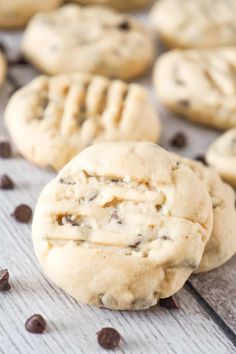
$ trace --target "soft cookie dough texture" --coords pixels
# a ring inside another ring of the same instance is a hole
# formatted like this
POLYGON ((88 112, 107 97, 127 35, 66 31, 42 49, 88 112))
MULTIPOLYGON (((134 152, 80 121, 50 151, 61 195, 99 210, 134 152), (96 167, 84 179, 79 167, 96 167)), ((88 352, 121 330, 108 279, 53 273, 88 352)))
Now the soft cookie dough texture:
POLYGON ((62 0, 0 0, 0 28, 14 28, 24 26, 32 16, 39 12, 49 11, 57 7, 61 4, 62 0))
POLYGON ((180 114, 193 121, 220 129, 228 129, 236 126, 236 48, 219 48, 221 49, 197 50, 175 50, 161 56, 157 61, 154 73, 154 83, 157 94, 161 102, 174 112, 180 114))
POLYGON ((203 184, 189 167, 158 146, 150 143, 121 142, 94 145, 84 150, 67 165, 63 169, 56 178, 45 187, 38 201, 33 222, 33 240, 36 254, 46 273, 52 281, 78 300, 85 303, 117 310, 139 310, 155 305, 159 299, 170 296, 181 288, 189 276, 199 265, 204 248, 212 229, 212 207, 209 195, 203 184))
POLYGON ((111 7, 121 11, 137 10, 145 7, 152 3, 152 0, 71 0, 82 5, 103 5, 111 7))
POLYGON ((114 141, 146 141, 157 142, 160 134, 160 123, 155 110, 149 99, 147 91, 140 85, 127 83, 117 80, 112 81, 103 77, 82 73, 59 75, 54 77, 40 76, 14 94, 7 106, 5 114, 5 122, 11 137, 23 156, 33 162, 43 167, 51 166, 54 170, 58 170, 80 151, 89 145, 99 142, 114 141))
POLYGON ((205 185, 212 200, 213 216, 213 229, 209 240, 206 245, 201 262, 195 273, 199 273, 209 271, 221 265, 230 259, 236 252, 236 220, 235 197, 235 192, 230 186, 222 181, 217 172, 213 169, 195 161, 184 159, 182 161, 187 164, 205 185))
POLYGON ((150 21, 153 28, 167 46, 171 48, 204 48, 230 46, 236 46, 236 24, 235 20, 236 4, 236 0, 157 0, 151 12, 150 21))
POLYGON ((29 24, 23 36, 22 49, 23 53, 36 67, 49 74, 56 74, 80 70, 110 77, 110 78, 131 79, 144 73, 147 71, 154 59, 154 44, 149 32, 135 17, 119 13, 107 8, 92 6, 88 7, 84 7, 71 4, 46 14, 40 14, 34 17, 29 24))
POLYGON ((207 153, 207 159, 208 163, 214 167, 218 171, 222 178, 231 184, 236 188, 236 128, 235 128, 228 131, 219 137, 210 147, 207 153))
POLYGON ((5 79, 6 74, 7 66, 4 54, 3 54, 0 49, 0 86, 2 85, 5 79))

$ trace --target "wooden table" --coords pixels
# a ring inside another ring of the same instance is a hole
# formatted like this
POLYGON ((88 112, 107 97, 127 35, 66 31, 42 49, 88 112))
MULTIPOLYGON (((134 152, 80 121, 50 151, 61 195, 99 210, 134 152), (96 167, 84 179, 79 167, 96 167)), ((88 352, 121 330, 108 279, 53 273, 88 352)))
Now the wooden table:
MULTIPOLYGON (((53 177, 54 173, 37 167, 16 155, 12 159, 0 160, 0 174, 7 173, 16 182, 16 189, 12 191, 0 191, 0 268, 8 268, 10 273, 12 288, 10 292, 0 294, 0 353, 9 354, 29 354, 35 353, 39 354, 104 353, 105 351, 99 347, 96 341, 96 332, 104 326, 113 326, 123 335, 123 341, 117 353, 196 354, 200 353, 215 354, 230 354, 236 352, 236 258, 231 259, 226 265, 212 272, 192 277, 177 296, 181 306, 180 310, 166 310, 156 307, 146 311, 134 312, 118 312, 100 309, 80 304, 51 283, 42 273, 34 254, 31 239, 31 225, 18 224, 11 216, 15 206, 24 202, 33 208, 44 185, 53 177), (24 328, 25 320, 34 313, 41 313, 47 320, 47 331, 42 335, 29 334, 24 328)), ((188 139, 188 147, 180 151, 184 156, 193 157, 204 152, 218 134, 212 130, 193 125, 172 115, 157 103, 151 88, 151 74, 140 81, 148 88, 160 115, 163 125, 161 145, 170 150, 169 140, 176 131, 186 132, 188 139)), ((7 83, 0 90, 0 116, 3 116, 5 105, 15 84, 23 85, 37 74, 31 67, 18 65, 10 68, 7 83)), ((1 31, 0 41, 4 41, 12 58, 18 53, 21 34, 1 31)), ((0 139, 5 136, 2 118, 0 124, 0 139)), ((140 15, 143 19, 146 15, 140 15)))

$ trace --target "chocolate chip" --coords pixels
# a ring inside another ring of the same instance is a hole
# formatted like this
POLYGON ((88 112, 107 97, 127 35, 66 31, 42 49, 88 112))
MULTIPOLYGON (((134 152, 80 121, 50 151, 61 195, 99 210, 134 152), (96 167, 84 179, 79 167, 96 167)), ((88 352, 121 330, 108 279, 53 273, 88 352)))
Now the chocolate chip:
POLYGON ((198 155, 194 158, 195 160, 200 162, 206 166, 208 166, 208 164, 204 155, 198 155))
POLYGON ((9 190, 14 188, 14 184, 12 180, 7 175, 3 175, 1 176, 0 177, 0 189, 2 189, 9 190))
POLYGON ((122 222, 118 215, 117 209, 116 211, 115 209, 111 215, 111 219, 112 219, 116 220, 118 224, 122 224, 122 222))
POLYGON ((3 158, 9 158, 11 156, 12 152, 11 146, 9 142, 7 141, 1 141, 0 144, 0 157, 3 158))
POLYGON ((3 42, 0 42, 0 50, 4 53, 6 53, 6 48, 3 42))
POLYGON ((59 225, 62 226, 67 224, 71 224, 73 226, 79 226, 80 224, 80 223, 75 221, 72 217, 72 215, 61 215, 63 216, 59 216, 57 220, 59 225))
POLYGON ((104 348, 105 349, 112 349, 116 348, 119 344, 121 339, 121 336, 118 331, 113 328, 111 328, 107 327, 102 329, 98 332, 97 333, 97 340, 100 346, 104 348))
POLYGON ((25 325, 26 330, 32 333, 42 333, 45 331, 46 327, 46 322, 44 318, 39 314, 35 314, 26 320, 25 325))
POLYGON ((171 140, 170 139, 170 144, 175 147, 180 148, 184 148, 187 144, 187 139, 185 135, 183 133, 179 132, 178 133, 177 132, 171 140))
POLYGON ((12 59, 8 59, 8 62, 9 66, 19 65, 24 66, 24 65, 28 65, 28 62, 27 61, 23 56, 19 54, 16 58, 12 59))
POLYGON ((134 244, 129 246, 132 248, 136 248, 140 243, 140 241, 139 241, 134 244))
POLYGON ((7 269, 2 269, 4 270, 0 270, 0 291, 7 291, 11 289, 11 287, 9 283, 9 273, 7 269))
POLYGON ((160 298, 159 305, 162 307, 168 309, 178 309, 180 308, 179 304, 173 296, 167 298, 161 299, 160 298))
POLYGON ((178 104, 185 107, 189 107, 190 106, 190 102, 188 100, 182 99, 184 100, 180 100, 179 99, 178 104))
POLYGON ((112 178, 111 181, 113 183, 118 183, 119 180, 117 179, 112 178))
POLYGON ((74 185, 77 183, 70 180, 68 180, 61 178, 59 179, 59 183, 69 185, 74 185))
POLYGON ((159 238, 165 241, 168 240, 173 240, 171 238, 165 235, 164 235, 159 238))
POLYGON ((121 30, 127 31, 130 30, 130 25, 128 21, 122 21, 122 22, 118 24, 118 28, 121 30))
POLYGON ((97 198, 97 196, 100 194, 97 193, 93 195, 89 198, 89 200, 90 202, 97 198))
POLYGON ((14 211, 12 215, 13 216, 14 216, 16 220, 22 223, 27 223, 31 220, 32 216, 32 209, 27 205, 23 204, 18 206, 17 206, 14 211))

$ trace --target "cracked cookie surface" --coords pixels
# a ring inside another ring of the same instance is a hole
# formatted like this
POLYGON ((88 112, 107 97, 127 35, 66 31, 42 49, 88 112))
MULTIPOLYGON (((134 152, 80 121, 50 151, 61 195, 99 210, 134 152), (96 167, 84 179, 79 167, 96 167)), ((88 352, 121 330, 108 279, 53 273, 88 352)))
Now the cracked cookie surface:
POLYGON ((163 55, 157 60, 156 66, 154 72, 154 84, 156 92, 162 103, 174 112, 179 114, 190 120, 220 129, 228 129, 236 126, 236 103, 235 99, 236 91, 236 48, 219 48, 221 49, 197 50, 176 50, 163 55))
POLYGON ((37 13, 42 11, 44 12, 52 10, 56 8, 61 4, 62 0, 0 0, 0 28, 12 28, 21 27, 25 25, 31 17, 37 13))
POLYGON ((166 45, 171 48, 205 48, 229 46, 236 46, 236 26, 235 22, 236 2, 233 0, 158 0, 151 11, 150 20, 152 27, 166 45))
POLYGON ((170 296, 179 290, 192 272, 198 267, 205 245, 209 238, 212 228, 212 209, 210 197, 203 184, 187 166, 158 146, 150 143, 108 143, 94 145, 84 150, 60 171, 59 175, 45 187, 38 201, 33 222, 33 239, 36 255, 49 278, 68 293, 80 301, 102 307, 120 310, 133 310, 144 309, 156 304, 159 299, 170 296))
POLYGON ((79 73, 60 75, 54 77, 40 76, 18 91, 9 101, 5 114, 5 122, 11 137, 22 155, 33 162, 44 167, 50 166, 57 171, 80 151, 86 147, 97 142, 116 141, 146 141, 157 142, 160 131, 159 119, 149 99, 147 91, 140 85, 127 83, 117 80, 112 81, 106 78, 88 74, 79 73))
POLYGON ((46 14, 40 14, 34 17, 28 26, 24 34, 22 42, 22 50, 27 59, 44 72, 48 74, 57 74, 67 72, 84 71, 119 79, 126 80, 131 79, 145 73, 153 62, 154 56, 154 44, 149 32, 134 16, 125 15, 114 11, 108 8, 96 6, 84 7, 71 4, 46 14))
POLYGON ((236 127, 226 132, 219 137, 210 147, 207 153, 207 159, 208 163, 216 169, 222 177, 222 178, 235 187, 236 187, 236 127))
POLYGON ((125 11, 136 10, 141 9, 151 4, 152 0, 104 0, 73 0, 73 2, 78 3, 82 5, 99 5, 108 6, 116 9, 121 11, 125 11))
POLYGON ((205 185, 212 200, 213 216, 213 229, 209 240, 206 245, 201 262, 195 273, 207 272, 223 264, 231 258, 236 252, 236 220, 235 197, 235 192, 228 184, 223 182, 217 172, 213 169, 195 161, 187 159, 183 159, 182 161, 187 164, 205 185))

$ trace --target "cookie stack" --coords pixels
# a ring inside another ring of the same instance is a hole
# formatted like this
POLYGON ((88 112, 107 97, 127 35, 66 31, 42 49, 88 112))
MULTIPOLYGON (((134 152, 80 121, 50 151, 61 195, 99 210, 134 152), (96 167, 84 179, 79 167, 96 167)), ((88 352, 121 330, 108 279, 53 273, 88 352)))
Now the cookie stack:
MULTIPOLYGON (((97 306, 118 310, 138 310, 148 308, 179 291, 192 273, 206 272, 223 264, 236 253, 236 224, 235 193, 213 168, 166 151, 157 145, 160 137, 160 120, 147 92, 141 85, 127 82, 147 72, 155 59, 155 41, 150 31, 134 16, 118 12, 112 8, 97 6, 101 2, 77 0, 77 4, 68 4, 57 9, 61 1, 37 1, 14 20, 18 2, 7 12, 10 19, 0 17, 0 26, 23 26, 33 16, 23 33, 22 52, 27 60, 44 73, 22 88, 11 97, 5 111, 5 124, 17 148, 25 158, 42 167, 50 167, 59 173, 43 190, 36 206, 32 229, 35 252, 44 270, 51 280, 79 301, 97 306)), ((151 11, 150 22, 154 30, 169 48, 178 48, 158 58, 154 71, 154 85, 159 99, 168 109, 193 121, 221 129, 227 129, 235 127, 236 57, 233 11, 236 5, 231 1, 227 7, 224 0, 159 0, 151 11), (223 16, 225 25, 221 25, 219 12, 223 16)), ((236 133, 234 129, 213 145, 207 156, 209 163, 215 166, 226 180, 236 186, 236 171, 232 172, 236 151, 236 133)), ((150 0, 115 1, 107 0, 101 3, 123 11, 140 8, 149 4, 150 0)), ((5 0, 0 5, 0 13, 4 14, 5 0)))

